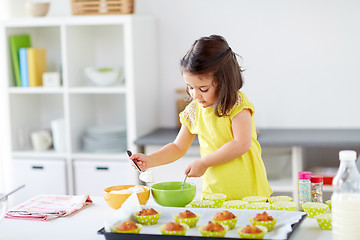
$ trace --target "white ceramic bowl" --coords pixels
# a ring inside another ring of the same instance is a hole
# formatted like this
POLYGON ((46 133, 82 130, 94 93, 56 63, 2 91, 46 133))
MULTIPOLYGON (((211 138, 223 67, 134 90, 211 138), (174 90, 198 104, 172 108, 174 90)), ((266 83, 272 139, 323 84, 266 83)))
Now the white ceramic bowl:
POLYGON ((94 85, 99 86, 108 86, 114 84, 119 77, 120 72, 119 69, 113 68, 108 68, 96 69, 91 67, 87 67, 85 68, 84 69, 84 73, 85 75, 94 85))
POLYGON ((26 2, 25 5, 26 10, 28 13, 29 14, 34 17, 46 16, 49 10, 50 4, 50 2, 26 2))

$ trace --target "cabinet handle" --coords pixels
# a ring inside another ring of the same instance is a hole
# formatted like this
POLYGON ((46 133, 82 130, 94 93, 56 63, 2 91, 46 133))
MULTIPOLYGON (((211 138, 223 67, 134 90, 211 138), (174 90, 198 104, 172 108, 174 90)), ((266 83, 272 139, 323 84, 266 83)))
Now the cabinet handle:
POLYGON ((32 166, 32 169, 36 169, 43 170, 45 168, 42 166, 32 166))
POLYGON ((109 168, 107 167, 96 167, 96 170, 108 171, 109 168))

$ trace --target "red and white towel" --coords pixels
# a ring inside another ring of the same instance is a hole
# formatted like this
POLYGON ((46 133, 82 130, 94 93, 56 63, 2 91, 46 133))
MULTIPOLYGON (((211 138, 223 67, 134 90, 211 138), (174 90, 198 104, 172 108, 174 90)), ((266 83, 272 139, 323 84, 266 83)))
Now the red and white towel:
POLYGON ((88 205, 92 205, 92 201, 88 195, 81 195, 77 196, 73 195, 39 195, 23 203, 8 211, 4 217, 8 218, 30 220, 47 221, 55 218, 67 216, 83 208, 88 205))

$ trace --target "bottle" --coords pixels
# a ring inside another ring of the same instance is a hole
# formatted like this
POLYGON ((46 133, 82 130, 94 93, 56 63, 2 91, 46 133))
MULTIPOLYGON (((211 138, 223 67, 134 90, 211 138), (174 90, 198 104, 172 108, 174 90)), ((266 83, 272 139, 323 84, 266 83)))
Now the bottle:
POLYGON ((303 210, 302 208, 302 204, 309 202, 311 202, 311 181, 310 183, 311 176, 311 172, 305 171, 303 171, 298 173, 298 187, 299 205, 299 210, 303 210))
POLYGON ((340 165, 337 173, 333 180, 333 193, 331 197, 332 209, 332 230, 333 240, 337 240, 344 239, 349 240, 353 239, 356 240, 360 239, 359 223, 360 223, 360 174, 355 164, 356 156, 356 151, 344 150, 339 152, 340 165))
POLYGON ((317 175, 312 175, 311 178, 311 202, 323 203, 323 176, 317 175))

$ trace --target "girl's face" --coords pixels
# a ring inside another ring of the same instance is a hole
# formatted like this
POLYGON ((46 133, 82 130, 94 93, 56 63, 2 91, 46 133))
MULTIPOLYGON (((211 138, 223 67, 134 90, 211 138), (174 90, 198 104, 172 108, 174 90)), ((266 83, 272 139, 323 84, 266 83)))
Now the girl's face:
POLYGON ((188 90, 190 94, 193 99, 198 101, 204 108, 210 107, 214 104, 217 99, 216 90, 216 84, 213 80, 213 76, 212 74, 202 75, 195 75, 187 72, 183 72, 183 76, 184 80, 187 85, 188 90))

